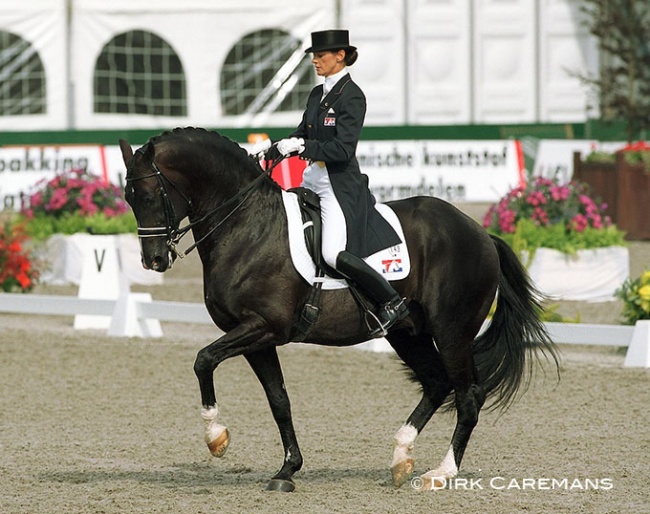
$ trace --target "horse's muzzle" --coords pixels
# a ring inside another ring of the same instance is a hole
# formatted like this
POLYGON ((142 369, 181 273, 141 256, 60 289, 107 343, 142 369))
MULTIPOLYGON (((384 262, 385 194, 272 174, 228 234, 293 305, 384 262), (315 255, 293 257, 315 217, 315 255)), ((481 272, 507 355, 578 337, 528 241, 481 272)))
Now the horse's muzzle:
POLYGON ((141 261, 144 268, 148 270, 151 270, 162 273, 172 268, 174 262, 176 257, 176 253, 170 250, 165 254, 159 255, 155 255, 148 260, 142 253, 141 257, 141 261))

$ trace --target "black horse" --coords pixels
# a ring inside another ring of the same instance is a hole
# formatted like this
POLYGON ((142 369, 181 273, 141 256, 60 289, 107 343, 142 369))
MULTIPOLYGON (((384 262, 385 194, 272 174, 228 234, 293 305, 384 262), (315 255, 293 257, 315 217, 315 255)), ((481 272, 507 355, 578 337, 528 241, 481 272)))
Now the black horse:
MULTIPOLYGON (((183 234, 191 229, 202 262, 205 304, 216 325, 226 334, 199 351, 194 366, 200 388, 206 441, 212 454, 221 457, 229 444, 228 430, 217 422, 218 411, 212 372, 226 359, 243 354, 263 386, 282 439, 285 456, 280 470, 267 485, 270 490, 293 491, 293 475, 304 463, 292 425, 290 405, 276 348, 292 341, 297 320, 310 293, 310 286, 295 270, 289 253, 287 220, 279 187, 238 144, 216 133, 192 127, 163 132, 134 153, 127 141, 119 140, 127 170, 125 194, 138 222, 143 266, 161 273, 169 269, 178 253, 176 245, 183 234), (186 216, 190 225, 178 227, 186 216)), ((515 253, 500 239, 489 235, 474 221, 444 200, 428 197, 417 197, 389 203, 402 223, 413 266, 408 278, 392 283, 408 303, 411 315, 394 326, 385 337, 422 387, 422 399, 395 436, 395 446, 391 468, 394 485, 401 486, 412 474, 414 463, 411 453, 415 439, 439 407, 457 408, 457 420, 449 451, 439 466, 421 476, 425 489, 456 475, 471 434, 486 399, 491 407, 506 407, 530 378, 531 356, 538 348, 558 364, 556 349, 544 330, 538 297, 515 253), (498 292, 496 307, 488 329, 477 336, 498 292)), ((335 346, 349 346, 368 340, 368 328, 362 308, 347 288, 322 292, 322 312, 306 342, 335 346)))

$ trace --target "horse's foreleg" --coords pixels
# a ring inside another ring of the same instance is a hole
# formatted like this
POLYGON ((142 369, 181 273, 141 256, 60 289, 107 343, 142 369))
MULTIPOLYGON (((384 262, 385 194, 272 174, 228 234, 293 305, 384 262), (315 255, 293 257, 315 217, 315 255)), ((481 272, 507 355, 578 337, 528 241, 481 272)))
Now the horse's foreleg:
POLYGON ((229 434, 227 428, 218 422, 218 409, 213 379, 213 374, 217 366, 228 358, 264 347, 273 336, 264 330, 265 326, 262 320, 257 320, 252 322, 243 323, 214 342, 199 351, 194 366, 194 370, 199 382, 203 409, 202 407, 201 415, 205 423, 205 440, 211 453, 216 457, 223 456, 229 444, 229 434))
POLYGON ((245 356, 263 387, 275 420, 279 430, 284 449, 284 462, 280 470, 272 479, 267 486, 267 490, 292 491, 296 488, 292 479, 293 474, 302 467, 303 459, 299 448, 292 421, 290 402, 285 386, 281 367, 275 347, 269 347, 245 356))

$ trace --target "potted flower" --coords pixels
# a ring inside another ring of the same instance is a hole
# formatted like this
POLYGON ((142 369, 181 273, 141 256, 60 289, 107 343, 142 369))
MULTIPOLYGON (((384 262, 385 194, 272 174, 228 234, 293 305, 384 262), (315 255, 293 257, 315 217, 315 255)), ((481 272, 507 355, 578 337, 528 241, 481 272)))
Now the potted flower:
POLYGON ((532 279, 545 294, 567 300, 611 300, 616 290, 629 275, 629 252, 624 246, 624 233, 616 227, 606 213, 606 205, 592 197, 588 185, 574 180, 563 185, 556 179, 536 177, 523 186, 512 189, 498 202, 490 207, 483 220, 483 226, 490 232, 501 237, 517 252, 528 267, 532 279))
POLYGON ((616 296, 623 301, 623 305, 622 314, 625 324, 634 325, 640 320, 650 320, 650 270, 646 270, 641 276, 633 280, 628 278, 616 292, 616 296))
POLYGON ((135 232, 137 227, 135 219, 123 198, 120 188, 82 169, 75 169, 38 182, 24 198, 21 213, 25 218, 28 234, 35 239, 44 239, 55 234, 72 234, 82 232, 92 234, 113 234, 135 232))
POLYGON ((23 224, 17 223, 6 222, 0 226, 0 290, 7 293, 12 292, 27 292, 31 290, 38 280, 39 274, 34 265, 34 260, 30 252, 25 248, 24 244, 28 237, 25 232, 25 228, 23 224))
MULTIPOLYGON (((135 234, 137 227, 135 218, 123 198, 121 189, 100 177, 82 169, 75 169, 36 183, 24 197, 20 214, 25 224, 27 234, 40 244, 38 248, 47 268, 42 270, 41 283, 65 284, 70 283, 80 284, 84 273, 93 265, 100 269, 104 263, 106 253, 119 246, 122 253, 139 254, 139 249, 135 234)), ((132 261, 137 263, 138 259, 130 255, 123 259, 126 267, 132 261)))

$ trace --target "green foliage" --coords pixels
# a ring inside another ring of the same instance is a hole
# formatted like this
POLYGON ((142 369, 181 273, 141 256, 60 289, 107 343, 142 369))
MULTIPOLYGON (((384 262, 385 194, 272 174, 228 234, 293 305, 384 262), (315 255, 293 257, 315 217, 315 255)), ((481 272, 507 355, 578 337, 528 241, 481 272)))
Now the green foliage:
POLYGON ((650 149, 644 151, 635 151, 625 152, 625 159, 628 164, 635 165, 643 165, 646 171, 650 171, 650 149))
POLYGON ((646 270, 641 276, 633 280, 629 277, 616 292, 616 296, 623 301, 623 307, 622 314, 625 324, 633 325, 639 320, 650 320, 650 271, 646 270))
POLYGON ((80 232, 101 235, 124 233, 135 233, 137 229, 137 223, 132 213, 128 213, 117 216, 107 216, 101 212, 90 216, 77 213, 65 213, 57 217, 45 214, 38 214, 26 219, 26 231, 29 236, 37 240, 43 240, 55 234, 62 234, 69 235, 80 232))
POLYGON ((616 155, 617 154, 598 150, 589 153, 585 157, 585 162, 607 163, 616 164, 616 155))
POLYGON ((611 246, 625 246, 624 233, 612 225, 602 228, 586 227, 580 232, 569 230, 562 224, 558 224, 547 226, 540 226, 530 219, 520 219, 516 224, 515 233, 500 233, 496 231, 488 230, 503 239, 520 255, 526 251, 531 260, 537 248, 547 248, 554 249, 567 254, 574 254, 579 250, 601 248, 611 246))

